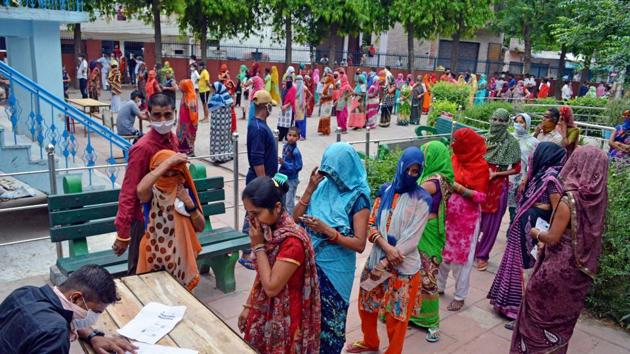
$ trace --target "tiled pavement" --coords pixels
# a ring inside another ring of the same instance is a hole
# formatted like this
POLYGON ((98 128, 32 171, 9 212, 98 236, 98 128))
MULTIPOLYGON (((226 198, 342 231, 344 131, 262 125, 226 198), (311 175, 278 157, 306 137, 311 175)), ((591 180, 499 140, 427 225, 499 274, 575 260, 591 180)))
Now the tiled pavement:
MULTIPOLYGON (((449 279, 445 295, 441 297, 440 307, 441 323, 441 340, 436 343, 429 343, 424 340, 425 332, 414 328, 408 330, 404 353, 507 353, 512 333, 502 327, 506 321, 494 312, 485 297, 492 282, 505 245, 506 220, 504 220, 497 242, 492 252, 488 271, 480 272, 473 270, 471 278, 471 290, 465 306, 459 313, 447 312, 446 307, 452 298, 453 280, 449 279)), ((48 266, 55 261, 54 247, 47 240, 0 248, 0 265, 3 270, 0 274, 0 300, 17 287, 25 285, 42 285, 48 280, 48 266)), ((569 353, 601 353, 605 354, 630 353, 630 335, 609 322, 596 320, 584 314, 578 323, 569 347, 569 353)), ((237 288, 234 293, 224 294, 214 287, 214 278, 210 275, 205 275, 194 293, 199 299, 210 306, 227 324, 236 329, 237 319, 252 283, 255 274, 237 264, 236 272, 237 288)), ((316 119, 309 119, 308 124, 308 139, 299 143, 304 159, 304 168, 297 194, 305 189, 309 171, 318 164, 324 148, 334 141, 334 136, 326 137, 316 136, 316 119)), ((347 323, 347 341, 351 342, 361 338, 360 325, 357 309, 358 278, 369 253, 369 248, 358 257, 356 276, 347 323)), ((372 132, 372 140, 406 137, 413 135, 411 127, 393 126, 387 129, 377 129, 372 132)), ((209 143, 209 124, 201 124, 198 134, 196 150, 198 155, 207 154, 209 143)), ((223 175, 227 181, 232 180, 232 163, 218 167, 207 163, 209 175, 223 175)), ((233 210, 229 208, 225 214, 212 219, 213 226, 233 225, 233 210)), ((90 248, 95 250, 108 248, 114 238, 111 234, 90 242, 90 248)), ((365 140, 365 131, 352 132, 342 137, 343 141, 365 140)), ((240 151, 245 151, 245 121, 239 120, 240 151)), ((226 183, 226 206, 231 207, 233 203, 233 183, 226 183)), ((383 325, 379 323, 379 331, 383 350, 387 346, 386 332, 383 325)), ((245 156, 241 154, 239 171, 242 176, 247 169, 245 156)), ((275 126, 276 109, 269 125, 275 126)), ((365 145, 361 144, 356 149, 363 152, 365 145)), ((11 232, 10 226, 4 226, 7 233, 11 232)), ((41 231, 46 232, 45 225, 40 225, 41 231)), ((72 352, 81 352, 75 345, 72 352)), ((371 145, 371 152, 375 151, 376 145, 371 145)), ((239 185, 242 191, 244 182, 239 185)), ((121 180, 125 171, 121 171, 121 180)))

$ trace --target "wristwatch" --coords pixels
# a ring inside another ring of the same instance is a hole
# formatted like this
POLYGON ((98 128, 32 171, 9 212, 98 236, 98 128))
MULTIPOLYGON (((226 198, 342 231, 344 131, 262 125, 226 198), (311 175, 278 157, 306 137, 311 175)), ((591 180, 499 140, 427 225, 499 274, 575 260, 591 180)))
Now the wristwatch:
POLYGON ((197 210, 198 209, 197 205, 195 205, 191 208, 187 208, 185 207, 186 212, 191 213, 197 210))
POLYGON ((94 328, 93 332, 88 335, 85 339, 85 341, 92 345, 92 343, 91 342, 94 337, 98 336, 102 337, 105 336, 105 333, 99 330, 95 329, 94 328))

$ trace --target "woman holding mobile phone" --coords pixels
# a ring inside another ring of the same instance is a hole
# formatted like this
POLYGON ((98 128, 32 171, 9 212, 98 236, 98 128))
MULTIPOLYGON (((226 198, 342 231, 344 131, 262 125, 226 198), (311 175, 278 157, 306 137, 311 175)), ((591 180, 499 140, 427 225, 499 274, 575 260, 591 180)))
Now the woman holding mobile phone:
POLYGON ((334 143, 325 150, 320 167, 313 170, 308 185, 294 211, 294 219, 304 225, 313 245, 320 288, 321 304, 321 332, 320 353, 341 353, 345 340, 345 326, 356 265, 356 253, 363 253, 366 243, 370 205, 370 192, 364 167, 358 155, 352 146, 346 143, 334 143))

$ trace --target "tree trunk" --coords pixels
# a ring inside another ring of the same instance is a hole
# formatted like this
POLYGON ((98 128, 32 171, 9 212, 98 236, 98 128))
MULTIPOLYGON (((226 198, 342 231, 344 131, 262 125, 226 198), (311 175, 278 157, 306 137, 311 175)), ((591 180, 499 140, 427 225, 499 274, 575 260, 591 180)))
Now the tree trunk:
POLYGON ((333 24, 331 25, 331 29, 329 52, 329 57, 328 55, 329 62, 329 66, 335 65, 334 64, 334 63, 336 55, 336 50, 337 30, 338 26, 337 24, 333 24))
POLYGON ((207 41, 208 43, 207 34, 208 30, 207 19, 204 19, 204 24, 206 25, 201 27, 200 30, 200 50, 201 60, 206 66, 207 64, 207 52, 208 46, 207 41))
POLYGON ((556 81, 555 93, 556 99, 560 100, 561 98, 561 89, 563 84, 563 80, 564 70, 566 58, 567 49, 566 45, 563 44, 561 47, 558 72, 557 74, 556 81))
POLYGON ((532 54, 532 49, 531 30, 529 24, 525 23, 523 26, 524 50, 523 65, 523 69, 522 74, 530 74, 532 54))
POLYGON ((415 77, 414 72, 415 68, 414 55, 414 26, 413 22, 410 22, 407 26, 407 33, 408 55, 408 70, 411 75, 415 77))
MULTIPOLYGON (((82 55, 87 59, 86 53, 83 52, 81 36, 81 25, 80 23, 76 23, 73 27, 74 41, 74 54, 75 62, 79 55, 82 55)), ((78 78, 75 77, 74 83, 74 87, 78 89, 79 87, 79 82, 78 78)), ((67 68, 68 72, 72 72, 72 68, 67 68)))
POLYGON ((161 11, 160 0, 152 0, 153 23, 154 25, 154 38, 155 44, 154 48, 155 52, 155 65, 162 65, 162 45, 161 41, 162 37, 161 30, 161 11))
POLYGON ((454 33, 452 37, 451 50, 451 64, 450 66, 451 72, 456 73, 459 71, 457 70, 459 51, 459 47, 461 35, 459 31, 458 29, 458 31, 454 33))
POLYGON ((285 66, 287 67, 291 65, 292 61, 292 29, 291 16, 289 13, 286 17, 285 22, 285 33, 286 37, 285 42, 285 66))
POLYGON ((580 77, 580 86, 588 81, 588 77, 590 69, 593 53, 590 54, 585 56, 584 64, 580 77))

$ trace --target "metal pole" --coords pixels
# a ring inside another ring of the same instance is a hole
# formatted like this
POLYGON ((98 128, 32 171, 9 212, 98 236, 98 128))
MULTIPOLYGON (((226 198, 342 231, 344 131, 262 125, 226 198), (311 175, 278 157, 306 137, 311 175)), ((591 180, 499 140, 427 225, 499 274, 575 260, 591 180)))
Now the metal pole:
POLYGON ((365 158, 365 162, 366 174, 368 171, 368 163, 370 156, 370 132, 371 128, 369 126, 367 127, 366 128, 366 141, 365 152, 366 156, 365 158))
POLYGON ((336 142, 341 142, 341 129, 337 127, 335 130, 336 136, 336 142))
POLYGON ((238 208, 239 200, 239 181, 238 146, 238 141, 239 135, 236 131, 232 134, 233 142, 233 178, 234 200, 234 227, 237 231, 239 228, 239 206, 238 208))
MULTIPOLYGON (((50 144, 46 147, 48 162, 49 177, 50 187, 50 195, 56 195, 57 193, 56 170, 55 167, 55 149, 54 145, 50 144)), ((61 242, 56 242, 56 251, 58 259, 63 258, 63 250, 61 242)))

